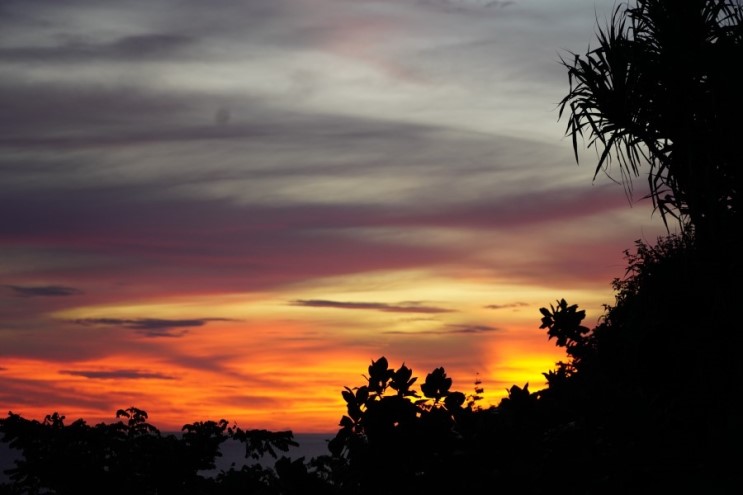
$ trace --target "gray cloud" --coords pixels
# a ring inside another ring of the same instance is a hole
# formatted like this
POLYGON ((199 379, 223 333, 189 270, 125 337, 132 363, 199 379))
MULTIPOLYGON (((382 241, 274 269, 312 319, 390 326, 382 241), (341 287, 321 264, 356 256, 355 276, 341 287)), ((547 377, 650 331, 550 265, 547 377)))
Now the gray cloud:
POLYGON ((485 306, 486 309, 492 309, 496 310, 503 309, 510 309, 515 308, 524 307, 528 306, 528 303, 522 302, 514 302, 516 303, 500 304, 494 304, 485 306))
MULTIPOLYGON (((437 125, 297 111, 273 107, 257 99, 243 96, 225 105, 223 99, 196 92, 163 92, 153 88, 118 85, 27 83, 0 83, 0 104, 8 118, 0 122, 0 144, 10 151, 0 158, 0 178, 9 191, 19 191, 17 199, 25 204, 34 197, 28 191, 42 191, 46 199, 51 188, 62 203, 74 206, 82 194, 102 193, 97 205, 112 193, 123 193, 114 204, 125 209, 147 197, 190 199, 224 199, 240 203, 298 205, 329 203, 363 207, 405 204, 402 215, 429 213, 431 217, 467 215, 474 203, 491 203, 490 212, 474 219, 489 218, 490 223, 505 215, 515 214, 548 217, 555 209, 540 208, 551 197, 547 184, 566 183, 560 164, 572 159, 569 150, 527 139, 470 132, 437 125), (225 125, 213 125, 214 115, 221 108, 230 109, 231 121, 225 125), (531 194, 508 194, 528 188, 531 194)), ((574 190, 559 201, 576 201, 574 190)))
POLYGON ((41 286, 26 286, 6 285, 17 297, 47 297, 70 296, 84 294, 81 290, 71 287, 55 285, 41 286))
POLYGON ((420 0, 419 3, 436 7, 449 12, 455 12, 478 13, 484 9, 499 8, 506 7, 515 3, 514 1, 488 0, 420 0))
POLYGON ((501 330, 499 328, 487 325, 469 324, 448 324, 442 328, 434 330, 414 331, 383 331, 384 334, 409 335, 436 335, 459 334, 480 334, 484 333, 497 332, 501 330))
POLYGON ((150 372, 133 369, 116 369, 118 370, 100 371, 63 370, 58 371, 61 374, 84 377, 90 379, 150 379, 173 380, 176 378, 175 377, 155 372, 150 372))
POLYGON ((113 61, 133 61, 160 60, 170 58, 176 54, 183 53, 186 48, 193 44, 195 40, 186 36, 175 34, 152 33, 152 34, 126 36, 103 43, 79 38, 66 41, 58 45, 42 46, 20 46, 5 48, 0 48, 0 62, 18 62, 29 63, 38 62, 63 64, 73 62, 108 60, 113 61))
POLYGON ((424 313, 428 314, 445 313, 453 312, 454 310, 433 306, 426 306, 419 302, 403 302, 394 304, 374 302, 345 302, 326 300, 294 300, 289 303, 295 306, 360 310, 372 310, 384 312, 403 313, 424 313))
MULTIPOLYGON (((529 238, 524 227, 549 226, 626 208, 627 202, 620 187, 543 191, 512 198, 485 197, 476 202, 455 206, 424 204, 409 208, 392 208, 388 205, 241 205, 227 199, 199 200, 163 197, 167 181, 157 184, 30 192, 11 190, 0 196, 0 210, 19 212, 2 220, 4 234, 22 242, 24 256, 13 262, 16 286, 25 278, 54 280, 67 262, 76 269, 75 277, 83 275, 90 280, 114 280, 153 289, 154 293, 141 292, 143 298, 174 290, 182 294, 215 291, 258 290, 312 278, 374 270, 439 266, 452 260, 469 265, 468 252, 477 246, 413 242, 417 233, 449 228, 461 230, 504 233, 503 239, 515 232, 524 231, 524 244, 518 248, 525 252, 536 248, 535 230, 529 238)), ((621 253, 620 244, 609 236, 596 237, 586 228, 587 238, 573 236, 573 241, 584 243, 581 252, 561 252, 563 262, 554 266, 555 255, 498 263, 496 268, 522 278, 547 283, 574 284, 599 266, 604 266, 600 274, 612 273, 603 260, 611 250, 621 253)), ((509 241, 494 239, 488 248, 493 255, 511 249, 509 241)), ((625 226, 616 223, 610 236, 620 239, 625 226)), ((6 260, 13 253, 3 249, 6 260)), ((61 303, 66 298, 51 298, 61 303)))
POLYGON ((57 408, 63 409, 68 406, 82 407, 105 411, 115 410, 113 406, 108 402, 109 398, 98 395, 85 395, 58 384, 54 382, 3 377, 3 383, 0 389, 0 403, 12 405, 20 409, 26 407, 48 408, 49 414, 57 408))
POLYGON ((445 333, 464 334, 473 334, 486 333, 500 331, 499 328, 487 325, 467 324, 450 324, 446 326, 445 333))
POLYGON ((106 85, 86 83, 70 84, 62 81, 44 82, 9 77, 0 83, 0 103, 9 120, 0 121, 0 128, 3 132, 0 144, 13 147, 36 146, 54 147, 58 152, 67 149, 138 141, 145 142, 147 132, 159 136, 164 132, 155 130, 170 122, 171 127, 161 138, 165 141, 180 126, 177 121, 188 121, 186 114, 195 104, 186 97, 171 93, 161 92, 154 88, 144 89, 135 84, 116 82, 106 85), (60 132, 60 127, 64 128, 66 132, 60 132))
POLYGON ((237 321, 232 319, 220 318, 176 319, 143 318, 135 319, 104 318, 87 318, 83 319, 70 320, 73 324, 114 327, 119 327, 133 330, 147 337, 180 337, 188 333, 184 328, 200 327, 214 321, 237 321))

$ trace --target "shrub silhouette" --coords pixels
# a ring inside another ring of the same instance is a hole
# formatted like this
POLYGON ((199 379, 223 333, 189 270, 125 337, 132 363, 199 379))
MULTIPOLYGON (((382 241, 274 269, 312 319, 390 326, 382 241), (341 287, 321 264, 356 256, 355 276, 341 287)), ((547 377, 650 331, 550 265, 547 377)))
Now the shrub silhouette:
POLYGON ((349 493, 401 493, 416 489, 423 490, 427 487, 457 487, 451 476, 441 477, 456 463, 455 458, 463 440, 461 428, 463 417, 474 412, 473 404, 465 405, 466 397, 462 392, 451 391, 452 380, 446 374, 444 368, 438 368, 428 374, 419 392, 411 387, 418 381, 412 374, 412 370, 403 364, 397 370, 390 368, 386 357, 381 357, 369 365, 367 383, 353 389, 346 387, 342 394, 347 406, 347 413, 340 421, 341 428, 335 438, 330 441, 329 448, 335 459, 346 461, 343 479, 335 481, 349 493), (384 473, 392 481, 380 483, 380 473, 384 473))
MULTIPOLYGON (((596 486, 618 493, 676 489, 686 493, 725 492, 725 486, 741 483, 741 477, 731 457, 723 454, 739 447, 743 435, 736 399, 741 390, 743 370, 737 354, 741 344, 736 306, 740 293, 729 285, 724 291, 710 281, 721 283, 726 277, 708 264, 705 249, 700 249, 688 235, 662 237, 654 247, 638 241, 634 253, 627 253, 628 267, 627 277, 612 282, 616 291, 615 304, 607 309, 600 323, 571 347, 569 343, 574 330, 553 326, 549 329, 561 334, 571 360, 546 373, 548 387, 539 392, 540 402, 551 417, 560 418, 570 429, 552 432, 557 444, 592 453, 585 465, 605 480, 596 486)), ((555 468, 568 468, 556 455, 553 461, 555 468)), ((740 269, 729 264, 727 272, 740 274, 740 269)), ((555 320, 545 316, 548 326, 555 320)))
POLYGON ((0 420, 0 431, 10 447, 20 450, 23 457, 8 471, 12 484, 4 488, 6 493, 30 494, 41 493, 72 494, 88 493, 91 489, 114 494, 216 494, 218 484, 228 478, 234 486, 259 486, 263 489, 277 489, 279 481, 271 470, 255 465, 238 473, 234 468, 214 479, 203 476, 200 471, 215 469, 215 459, 220 456, 219 446, 230 437, 246 444, 246 455, 257 459, 266 454, 276 458, 276 451, 285 452, 294 443, 291 432, 268 432, 264 430, 244 430, 227 424, 227 420, 198 422, 184 425, 182 436, 163 435, 151 424, 145 411, 134 407, 116 411, 117 422, 109 424, 102 423, 91 427, 81 419, 67 425, 63 424, 65 417, 53 412, 41 422, 25 419, 11 411, 6 418, 0 420))
POLYGON ((498 487, 504 493, 539 493, 535 472, 543 458, 543 438, 552 420, 544 414, 539 393, 530 392, 528 383, 521 387, 514 385, 498 406, 484 409, 477 405, 482 389, 476 381, 474 395, 452 390, 452 382, 443 367, 434 369, 420 386, 420 392, 412 388, 417 381, 405 363, 395 371, 384 356, 369 364, 367 383, 355 388, 346 387, 342 392, 347 408, 347 414, 341 418, 339 432, 328 444, 332 455, 324 460, 335 463, 331 471, 331 485, 345 494, 408 493, 461 493, 498 487))

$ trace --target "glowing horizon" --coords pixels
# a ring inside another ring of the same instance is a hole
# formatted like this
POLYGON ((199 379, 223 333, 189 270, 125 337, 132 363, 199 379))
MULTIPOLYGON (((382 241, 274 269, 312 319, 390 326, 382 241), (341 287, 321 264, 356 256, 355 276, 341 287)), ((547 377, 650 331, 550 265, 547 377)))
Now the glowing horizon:
MULTIPOLYGON (((380 302, 380 294, 363 290, 341 301, 339 294, 325 293, 330 299, 279 299, 276 294, 253 295, 194 296, 155 303, 86 306, 58 311, 48 317, 83 341, 116 331, 124 336, 102 356, 89 359, 50 360, 10 358, 3 361, 5 383, 23 382, 18 388, 39 396, 33 401, 9 408, 15 413, 38 420, 55 411, 65 415, 70 422, 81 417, 90 423, 113 422, 115 409, 133 406, 148 411, 152 423, 164 430, 176 430, 188 422, 224 418, 244 428, 288 429, 301 433, 332 432, 346 410, 340 392, 344 386, 361 386, 370 360, 385 356, 395 368, 405 363, 421 381, 436 367, 443 366, 454 380, 454 389, 472 394, 476 378, 485 389, 481 407, 496 405, 512 384, 522 386, 528 382, 533 391, 545 384, 541 373, 550 370, 565 354, 538 328, 539 314, 533 300, 548 297, 545 290, 505 286, 501 291, 492 290, 494 298, 464 302, 451 297, 445 304, 434 298, 446 292, 431 278, 425 301, 398 301, 410 289, 388 291, 392 299, 380 302), (498 293, 515 295, 501 304, 485 304, 504 297, 498 293)), ((458 295, 487 294, 487 288, 470 282, 449 289, 458 295)), ((591 292, 565 291, 564 298, 587 300, 594 296, 591 292)), ((368 277, 372 286, 388 279, 389 274, 368 277)), ((408 274, 416 286, 421 275, 408 274)), ((590 311, 589 320, 596 321, 596 311, 590 311)))

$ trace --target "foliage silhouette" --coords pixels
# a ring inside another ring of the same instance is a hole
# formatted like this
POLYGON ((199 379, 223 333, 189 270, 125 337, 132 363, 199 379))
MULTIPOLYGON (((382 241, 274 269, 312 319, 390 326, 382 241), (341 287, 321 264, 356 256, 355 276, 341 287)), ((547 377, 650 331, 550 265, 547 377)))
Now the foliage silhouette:
POLYGON ((479 381, 475 382, 475 393, 468 395, 452 389, 452 381, 442 366, 428 374, 419 391, 410 388, 417 380, 405 364, 396 370, 390 367, 385 357, 381 357, 368 366, 367 383, 355 388, 346 387, 342 394, 347 406, 347 414, 341 418, 339 431, 329 445, 332 456, 326 459, 334 462, 332 484, 342 493, 354 494, 399 493, 455 493, 488 489, 497 484, 504 488, 515 487, 524 494, 524 478, 534 466, 534 454, 543 428, 537 405, 538 396, 530 392, 527 384, 522 388, 514 385, 499 406, 483 409, 477 404, 483 391, 479 381))
MULTIPOLYGON (((725 486, 741 486, 742 480, 733 458, 723 454, 737 449, 743 439, 743 429, 736 400, 741 391, 743 368, 737 356, 743 342, 735 328, 739 326, 736 308, 741 293, 729 285, 726 293, 709 284, 714 281, 721 283, 724 279, 720 273, 712 274, 706 257, 688 236, 670 236, 651 246, 638 241, 635 253, 627 253, 628 274, 612 283, 616 291, 615 305, 608 307, 600 323, 584 337, 571 361, 545 374, 549 386, 539 394, 554 417, 572 418, 573 436, 577 433, 587 441, 581 448, 594 452, 592 468, 615 486, 617 493, 630 493, 642 490, 675 488, 685 493, 726 493, 725 486)), ((736 268, 729 266, 731 277, 736 268)))
POLYGON ((735 216, 740 212, 740 154, 738 138, 743 132, 740 116, 743 112, 743 76, 737 67, 743 56, 743 5, 734 0, 637 0, 634 5, 622 4, 617 7, 608 26, 598 31, 598 47, 563 63, 568 69, 570 91, 560 104, 560 116, 569 107, 567 134, 572 136, 574 149, 578 160, 578 137, 588 135, 588 147, 595 147, 599 155, 596 172, 609 169, 613 158, 618 163, 623 183, 631 189, 631 177, 638 176, 642 164, 649 163, 648 179, 654 204, 666 220, 668 215, 678 218, 685 228, 694 228, 701 241, 728 235, 735 216))
MULTIPOLYGON (((743 367, 737 355, 743 344, 737 310, 741 301, 740 224, 740 155, 737 137, 743 134, 743 78, 736 62, 743 59, 743 4, 735 0, 639 1, 617 7, 608 26, 598 32, 599 47, 564 64, 568 70, 570 91, 560 104, 560 116, 569 108, 567 134, 572 136, 577 159, 578 137, 588 136, 588 145, 599 152, 596 174, 616 160, 626 187, 646 162, 649 166, 650 195, 665 221, 672 215, 680 221, 681 233, 662 238, 653 246, 637 241, 635 253, 626 252, 628 265, 626 277, 614 281, 615 304, 607 307, 600 324, 590 332, 575 332, 575 319, 565 327, 545 308, 543 324, 565 344, 570 361, 545 374, 549 387, 539 393, 544 406, 552 409, 551 415, 567 419, 571 427, 553 438, 592 453, 586 464, 607 483, 599 491, 623 493, 676 490, 686 493, 726 493, 729 486, 743 486, 735 458, 724 453, 737 451, 743 440, 743 426, 736 401, 743 390, 743 367)), ((556 456, 553 466, 558 470, 566 468, 556 456)))
POLYGON ((91 427, 81 419, 67 425, 63 424, 65 417, 56 413, 49 415, 41 422, 25 419, 11 411, 6 419, 0 419, 0 431, 10 447, 20 450, 23 457, 8 473, 12 482, 1 493, 26 494, 46 493, 65 494, 87 493, 92 489, 111 494, 205 494, 218 493, 219 482, 229 478, 233 484, 276 490, 265 493, 278 493, 279 480, 270 469, 253 466, 238 473, 232 468, 215 479, 203 476, 200 472, 215 469, 215 458, 220 456, 220 445, 230 437, 246 444, 246 455, 258 459, 265 453, 276 458, 276 451, 285 452, 294 443, 291 432, 268 432, 264 430, 244 430, 228 424, 226 420, 198 422, 184 425, 182 436, 163 435, 149 422, 146 411, 133 407, 116 411, 117 422, 109 424, 102 423, 91 427))

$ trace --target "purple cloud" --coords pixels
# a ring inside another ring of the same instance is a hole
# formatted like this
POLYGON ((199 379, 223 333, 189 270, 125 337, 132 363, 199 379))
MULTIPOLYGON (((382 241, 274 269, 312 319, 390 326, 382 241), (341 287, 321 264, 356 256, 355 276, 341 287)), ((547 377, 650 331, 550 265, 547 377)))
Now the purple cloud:
POLYGON ((7 288, 14 292, 17 297, 48 297, 69 296, 83 294, 82 290, 70 287, 57 285, 39 286, 26 286, 6 285, 7 288))
POLYGON ((84 377, 90 379, 151 379, 174 380, 174 377, 155 372, 149 372, 132 369, 117 369, 119 370, 99 371, 63 370, 58 373, 67 375, 84 377))
POLYGON ((462 334, 474 334, 494 332, 501 330, 499 328, 487 325, 467 324, 448 324, 446 328, 443 333, 462 334))
POLYGON ((410 335, 435 335, 458 334, 477 334, 501 331, 499 328, 487 325, 467 324, 449 324, 443 328, 436 330, 414 331, 387 331, 381 332, 387 334, 410 335))
POLYGON ((527 307, 529 303, 521 302, 514 302, 516 303, 500 304, 494 304, 485 306, 486 309, 492 309, 496 310, 503 309, 507 309, 523 307, 527 307))
POLYGON ((147 337, 181 337, 188 332, 182 328, 201 327, 210 322, 217 321, 238 321, 233 319, 221 318, 176 319, 141 318, 135 319, 107 318, 86 318, 82 319, 71 320, 72 323, 83 325, 106 326, 115 326, 133 330, 147 337))
POLYGON ((295 300, 290 302, 291 305, 298 306, 324 308, 349 309, 358 310, 372 310, 384 312, 405 313, 424 313, 428 314, 445 313, 453 312, 454 310, 433 306, 425 306, 418 302, 403 302, 395 304, 372 302, 346 302, 326 300, 295 300))
POLYGON ((20 409, 28 407, 44 408, 49 412, 56 410, 61 412, 70 407, 81 407, 105 411, 113 408, 108 401, 109 398, 98 395, 88 395, 80 393, 62 385, 55 381, 45 381, 7 377, 3 377, 3 385, 0 389, 0 403, 12 405, 20 409))

